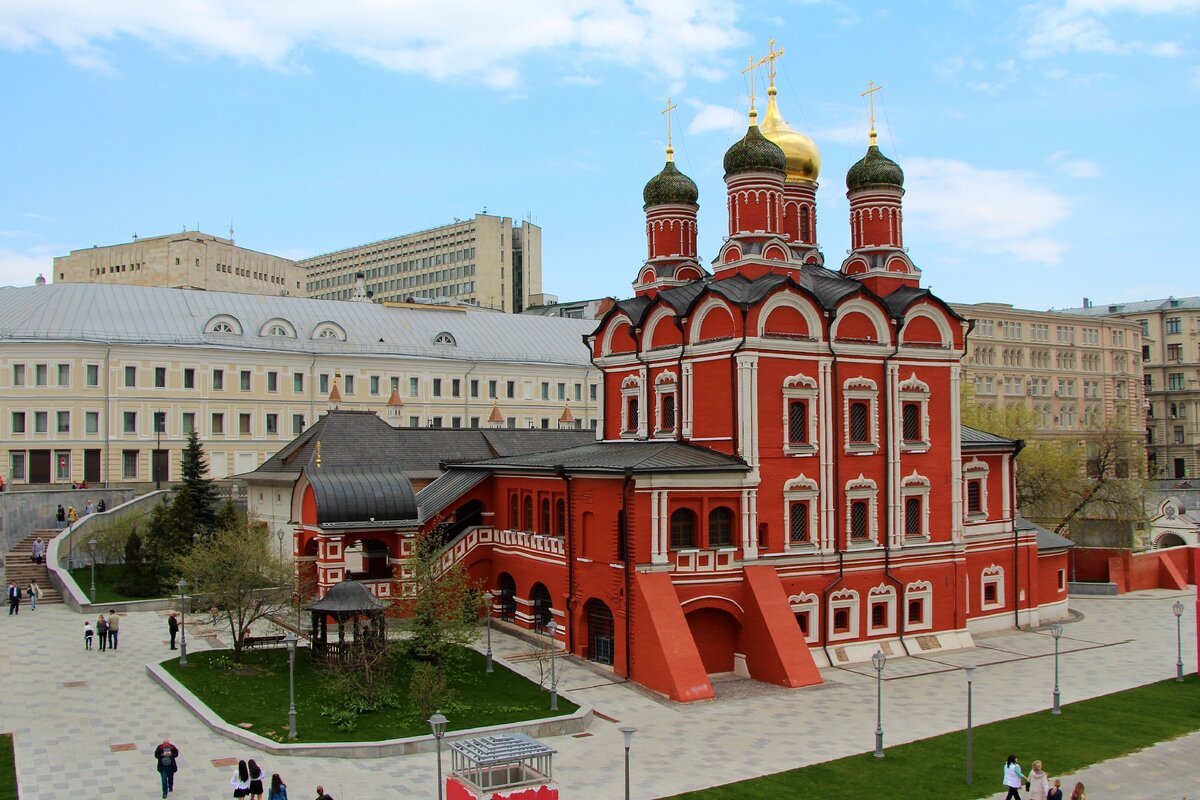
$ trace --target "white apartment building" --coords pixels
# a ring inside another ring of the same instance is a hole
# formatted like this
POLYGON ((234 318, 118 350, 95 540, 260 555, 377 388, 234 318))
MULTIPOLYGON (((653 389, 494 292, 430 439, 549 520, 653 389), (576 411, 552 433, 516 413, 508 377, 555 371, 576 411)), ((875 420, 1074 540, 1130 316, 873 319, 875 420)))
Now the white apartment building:
POLYGON ((395 426, 557 428, 564 417, 583 429, 597 426, 599 376, 581 339, 595 327, 594 321, 430 308, 390 308, 375 304, 109 284, 65 283, 0 289, 0 468, 8 484, 135 483, 178 479, 179 457, 189 432, 197 430, 208 455, 213 478, 251 471, 326 412, 336 388, 341 408, 374 410, 395 426))

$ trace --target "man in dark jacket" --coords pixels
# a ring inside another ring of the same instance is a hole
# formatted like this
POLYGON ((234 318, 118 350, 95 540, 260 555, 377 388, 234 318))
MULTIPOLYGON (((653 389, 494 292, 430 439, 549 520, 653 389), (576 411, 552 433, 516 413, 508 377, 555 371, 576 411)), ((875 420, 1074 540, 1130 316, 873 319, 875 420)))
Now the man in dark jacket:
POLYGON ((163 742, 155 749, 154 754, 157 768, 160 774, 162 793, 162 798, 167 798, 168 793, 173 791, 174 775, 178 768, 177 760, 179 756, 179 749, 168 740, 164 738, 163 742))
POLYGON ((170 650, 176 650, 176 639, 179 628, 179 624, 177 616, 175 612, 171 612, 168 619, 168 629, 170 640, 170 650))

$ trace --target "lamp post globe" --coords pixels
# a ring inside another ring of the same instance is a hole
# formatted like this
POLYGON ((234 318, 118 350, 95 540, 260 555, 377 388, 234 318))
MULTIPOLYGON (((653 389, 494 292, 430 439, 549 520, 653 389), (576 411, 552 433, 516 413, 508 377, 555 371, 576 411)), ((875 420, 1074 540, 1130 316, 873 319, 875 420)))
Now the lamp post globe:
POLYGON ((180 665, 187 665, 186 638, 186 618, 187 604, 186 591, 189 585, 186 579, 181 578, 177 584, 177 586, 180 596, 181 620, 180 631, 181 636, 180 645, 180 665))
POLYGON ((489 590, 485 590, 481 596, 485 605, 486 615, 486 673, 493 673, 493 656, 491 634, 491 621, 493 606, 495 595, 489 590))
POLYGON ((877 673, 877 726, 875 734, 875 747, 874 758, 884 758, 883 743, 882 716, 881 698, 882 672, 886 662, 886 656, 881 650, 877 650, 871 657, 871 661, 877 673))
POLYGON ((1051 634, 1054 640, 1055 649, 1054 668, 1054 681, 1052 714, 1057 715, 1061 714, 1060 701, 1059 672, 1059 642, 1063 634, 1063 627, 1061 623, 1055 622, 1050 627, 1051 634))
POLYGON ((439 710, 427 720, 431 727, 433 735, 436 741, 437 763, 437 773, 438 795, 439 800, 443 800, 442 770, 441 751, 441 742, 446 730, 448 720, 439 710))
POLYGON ((545 627, 549 638, 550 646, 550 667, 551 677, 550 700, 550 710, 554 711, 558 711, 557 678, 555 664, 555 655, 557 647, 557 642, 556 637, 558 626, 552 619, 545 627))
POLYGON ((624 742, 624 796, 625 800, 630 800, 630 750, 634 734, 637 732, 637 728, 627 726, 623 726, 618 729, 622 734, 624 742))
POLYGON ((294 632, 288 631, 284 639, 288 651, 289 663, 289 730, 288 735, 289 739, 297 739, 296 724, 296 711, 294 695, 294 663, 298 638, 294 632))
POLYGON ((1181 639, 1181 620, 1184 609, 1182 601, 1177 601, 1172 605, 1172 610, 1177 622, 1177 659, 1176 682, 1183 682, 1183 669, 1181 639))
POLYGON ((277 529, 276 534, 279 544, 279 558, 282 563, 284 559, 283 554, 283 542, 285 535, 285 530, 281 527, 277 529))
POLYGON ((96 553, 98 542, 93 538, 88 539, 88 545, 91 557, 91 587, 90 592, 91 598, 91 602, 96 603, 96 597, 95 572, 96 553))
POLYGON ((967 725, 966 729, 967 735, 967 786, 972 785, 973 779, 973 741, 972 718, 972 698, 973 680, 976 667, 973 665, 965 665, 963 668, 966 676, 967 686, 967 725))

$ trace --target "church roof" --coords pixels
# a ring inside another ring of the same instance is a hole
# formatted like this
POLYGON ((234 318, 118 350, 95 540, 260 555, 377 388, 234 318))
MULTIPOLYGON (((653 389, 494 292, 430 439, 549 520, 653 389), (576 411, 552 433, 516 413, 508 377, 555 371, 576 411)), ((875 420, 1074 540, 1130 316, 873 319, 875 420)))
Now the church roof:
POLYGON ((357 523, 368 519, 377 522, 416 519, 417 509, 414 493, 409 479, 396 467, 378 466, 330 468, 305 467, 304 473, 312 487, 316 503, 318 525, 335 525, 339 523, 357 523))
POLYGON ((1014 527, 1019 531, 1035 531, 1037 538, 1037 548, 1039 553, 1044 553, 1065 550, 1074 547, 1073 541, 1036 524, 1019 515, 1014 519, 1014 527))
POLYGON ((560 450, 501 458, 461 465, 459 469, 469 470, 482 469, 491 471, 506 470, 543 472, 556 470, 560 466, 568 471, 622 473, 628 469, 635 473, 733 471, 749 472, 750 467, 741 459, 689 443, 672 441, 602 441, 560 450))
POLYGON ((962 425, 961 430, 961 442, 964 449, 987 449, 1019 447, 1021 440, 1015 440, 962 425))

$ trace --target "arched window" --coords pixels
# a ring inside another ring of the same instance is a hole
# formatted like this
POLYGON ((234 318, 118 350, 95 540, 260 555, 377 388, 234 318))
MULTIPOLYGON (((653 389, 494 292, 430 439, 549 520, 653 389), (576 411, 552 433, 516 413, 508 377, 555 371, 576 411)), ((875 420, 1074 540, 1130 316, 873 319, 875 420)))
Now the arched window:
POLYGON ((637 397, 630 397, 627 402, 627 419, 626 430, 630 432, 636 432, 639 427, 639 402, 637 397))
POLYGON ((678 509, 670 516, 670 545, 672 549, 695 548, 695 536, 696 518, 694 512, 688 509, 678 509))
POLYGON ((733 513, 730 508, 722 506, 713 509, 709 514, 708 527, 709 547, 729 547, 733 545, 733 513))
POLYGON ((231 324, 227 322, 217 322, 212 327, 212 332, 219 333, 234 333, 234 330, 231 324))
POLYGON ((531 599, 533 603, 533 622, 535 629, 541 630, 553 619, 551 594, 543 583, 536 583, 531 590, 531 599))
POLYGON ((799 227, 800 235, 803 241, 808 242, 812 240, 810 229, 810 212, 807 205, 800 206, 799 227))
POLYGON ((519 496, 514 492, 510 498, 510 510, 509 525, 511 529, 520 530, 519 507, 519 496))
POLYGON ((456 339, 452 334, 446 331, 444 331, 437 334, 433 339, 434 344, 439 345, 456 346, 456 339))
POLYGON ((788 401, 788 443, 792 445, 808 444, 809 425, 808 408, 808 400, 798 399, 793 399, 788 401))
POLYGON ((544 535, 549 535, 552 533, 551 528, 551 520, 550 511, 551 507, 549 498, 542 498, 540 505, 540 524, 538 532, 544 535))
POLYGON ((850 404, 849 412, 849 434, 851 443, 862 443, 869 442, 868 415, 868 403, 861 401, 857 401, 850 404))
POLYGON ((565 500, 559 498, 555 504, 555 525, 554 534, 558 536, 565 536, 566 532, 566 511, 565 500))
POLYGON ((868 503, 863 500, 856 500, 851 505, 851 522, 850 529, 851 537, 857 539, 863 539, 867 537, 868 533, 868 503))
POLYGON ((919 404, 910 402, 903 405, 902 435, 905 441, 916 441, 920 439, 920 408, 919 404))
POLYGON ((516 582, 510 574, 502 572, 498 577, 498 582, 500 613, 500 619, 510 621, 515 620, 516 608, 516 582))
POLYGON ((809 542, 809 505, 807 501, 797 501, 791 503, 789 507, 789 540, 791 544, 805 544, 809 542))
POLYGON ((522 523, 522 530, 533 531, 533 499, 531 495, 526 495, 524 501, 522 523))

